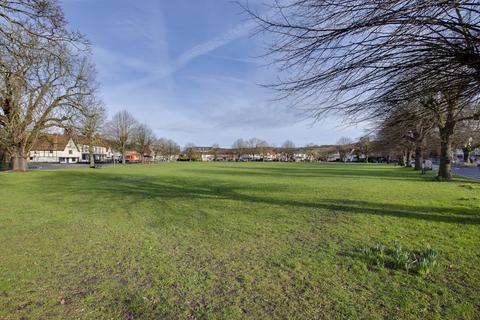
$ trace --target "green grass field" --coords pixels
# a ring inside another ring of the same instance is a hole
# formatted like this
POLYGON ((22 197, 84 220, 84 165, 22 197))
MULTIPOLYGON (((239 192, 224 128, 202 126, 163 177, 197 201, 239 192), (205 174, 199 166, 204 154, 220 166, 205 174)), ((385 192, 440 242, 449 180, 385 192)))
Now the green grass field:
POLYGON ((465 180, 443 183, 433 181, 432 176, 422 177, 415 171, 391 166, 322 164, 225 163, 171 163, 173 164, 35 172, 23 174, 2 173, 0 179, 0 319, 194 319, 314 319, 318 318, 457 319, 480 319, 480 184, 465 180), (428 244, 438 252, 438 265, 431 274, 423 277, 416 273, 370 266, 358 251, 381 241, 389 246, 396 239, 406 248, 413 251, 428 244))

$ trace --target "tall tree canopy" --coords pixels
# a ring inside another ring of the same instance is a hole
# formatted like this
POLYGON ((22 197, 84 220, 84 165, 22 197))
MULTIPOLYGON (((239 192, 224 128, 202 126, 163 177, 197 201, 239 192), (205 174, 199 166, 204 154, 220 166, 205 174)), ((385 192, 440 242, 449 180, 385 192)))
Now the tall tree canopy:
POLYGON ((277 0, 265 16, 260 15, 248 9, 264 31, 274 36, 269 53, 280 72, 279 81, 270 85, 285 97, 290 97, 317 118, 332 114, 340 114, 354 121, 371 120, 390 112, 401 103, 417 98, 425 98, 431 102, 425 105, 424 111, 436 114, 442 142, 442 150, 440 177, 451 178, 450 165, 451 139, 456 123, 480 117, 479 109, 471 106, 476 104, 480 87, 480 14, 479 5, 476 1, 460 0, 392 0, 388 1, 368 0, 277 0))
POLYGON ((38 1, 30 0, 0 1, 0 125, 4 136, 1 140, 12 159, 13 170, 25 172, 30 151, 41 132, 53 127, 64 127, 74 115, 81 110, 81 96, 91 95, 94 90, 92 85, 94 76, 93 67, 88 58, 89 52, 87 42, 77 33, 69 31, 61 9, 57 1, 51 0, 38 1))

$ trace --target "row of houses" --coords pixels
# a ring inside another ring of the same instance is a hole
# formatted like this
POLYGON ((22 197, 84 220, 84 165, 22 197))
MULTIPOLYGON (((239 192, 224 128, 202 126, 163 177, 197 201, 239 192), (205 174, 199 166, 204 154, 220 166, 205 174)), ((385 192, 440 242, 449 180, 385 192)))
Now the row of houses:
MULTIPOLYGON (((191 152, 196 160, 205 161, 289 161, 302 162, 315 161, 319 160, 317 154, 308 148, 298 148, 287 150, 280 148, 266 148, 260 151, 259 150, 253 151, 206 147, 194 147, 191 152)), ((89 150, 89 146, 85 138, 81 137, 72 138, 65 135, 46 135, 39 138, 37 142, 30 152, 30 162, 37 163, 66 163, 70 164, 81 163, 88 163, 90 154, 89 150)), ((121 154, 113 149, 109 144, 101 140, 94 146, 94 154, 95 162, 115 162, 121 160, 121 154)), ((336 148, 324 148, 324 153, 323 160, 333 162, 337 161, 356 162, 361 162, 365 160, 365 156, 354 152, 353 150, 342 155, 334 149, 336 148)), ((172 155, 167 158, 160 155, 156 155, 153 153, 143 156, 149 161, 157 161, 176 160, 181 155, 172 155)), ((136 151, 127 151, 126 158, 126 162, 141 162, 142 156, 136 151)), ((463 154, 462 150, 455 150, 453 157, 460 162, 463 158, 463 154)), ((473 161, 480 156, 480 148, 472 152, 473 161)))
POLYGON ((298 161, 302 161, 307 158, 307 154, 298 152, 297 153, 287 154, 274 149, 267 149, 260 152, 256 152, 242 151, 234 149, 205 147, 195 147, 188 153, 191 153, 193 158, 197 160, 204 161, 267 161, 286 161, 290 158, 298 159, 298 161))
MULTIPOLYGON (((45 135, 40 137, 30 152, 30 162, 37 163, 63 163, 67 164, 84 163, 88 163, 90 154, 89 150, 89 146, 85 138, 79 137, 74 138, 63 135, 45 135)), ((103 141, 99 141, 93 148, 95 162, 108 162, 119 161, 121 158, 121 154, 115 151, 103 141)), ((135 162, 140 160, 140 156, 137 152, 131 151, 128 152, 126 157, 127 161, 135 162)))
MULTIPOLYGON (((45 135, 40 137, 30 153, 30 162, 35 163, 64 163, 68 164, 83 163, 88 163, 90 154, 88 143, 85 138, 79 137, 74 138, 64 135, 45 135)), ((307 148, 297 148, 287 151, 281 148, 271 148, 265 149, 260 152, 241 151, 233 149, 205 147, 194 147, 191 151, 194 159, 202 161, 291 161, 299 162, 312 161, 319 160, 307 148)), ((104 142, 100 140, 94 147, 94 154, 95 162, 113 162, 121 160, 121 154, 104 142)), ((332 150, 328 156, 327 161, 347 161, 351 162, 359 160, 353 153, 346 155, 346 159, 342 160, 339 153, 332 150)), ((172 155, 167 158, 161 155, 156 155, 152 153, 144 156, 150 161, 159 161, 176 160, 181 155, 172 155)), ((137 162, 141 161, 141 155, 135 151, 127 151, 126 158, 126 162, 137 162)))
MULTIPOLYGON (((229 149, 205 147, 195 147, 193 151, 197 160, 206 161, 277 161, 284 162, 288 161, 303 162, 311 162, 320 160, 330 162, 367 162, 367 156, 359 152, 354 147, 349 151, 340 154, 335 147, 330 146, 326 147, 298 148, 287 151, 281 148, 270 148, 266 149, 261 152, 247 151, 241 151, 233 149, 229 149)), ((370 162, 388 162, 396 159, 390 159, 381 154, 370 154, 368 158, 370 162)), ((452 152, 452 156, 455 162, 460 163, 464 161, 463 150, 457 149, 452 152)), ((471 154, 471 162, 480 161, 480 148, 476 148, 471 154)))
MULTIPOLYGON (((29 161, 33 163, 59 163, 66 164, 89 163, 90 159, 90 151, 88 141, 83 137, 71 137, 64 135, 44 135, 40 137, 30 152, 29 161)), ((93 155, 96 163, 120 162, 122 158, 121 153, 112 148, 109 143, 101 139, 97 139, 97 143, 93 147, 93 155)), ((126 162, 135 163, 145 160, 145 162, 162 161, 169 161, 177 159, 179 155, 172 155, 168 156, 160 155, 156 155, 153 151, 148 154, 141 155, 138 151, 127 151, 125 157, 126 162)))
MULTIPOLYGON (((309 162, 318 160, 318 156, 310 150, 306 148, 296 148, 291 150, 287 150, 280 148, 268 148, 261 151, 244 151, 232 149, 204 147, 194 147, 192 152, 197 160, 206 161, 239 161, 243 162, 250 161, 263 161, 270 162, 274 161, 285 162, 289 161, 300 162, 309 162)), ((358 160, 358 156, 354 155, 353 152, 346 155, 344 160, 342 159, 340 153, 333 151, 327 155, 327 161, 347 161, 352 162, 358 160)))

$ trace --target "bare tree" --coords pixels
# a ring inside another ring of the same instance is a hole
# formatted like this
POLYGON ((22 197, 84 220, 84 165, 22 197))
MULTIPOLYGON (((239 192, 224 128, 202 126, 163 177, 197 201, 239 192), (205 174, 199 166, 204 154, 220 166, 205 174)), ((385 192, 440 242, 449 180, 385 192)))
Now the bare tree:
POLYGON ((387 117, 377 125, 377 132, 375 140, 372 147, 377 153, 381 153, 389 159, 397 159, 401 166, 409 166, 411 161, 412 153, 414 149, 414 143, 409 139, 407 139, 405 128, 393 118, 389 118, 387 117))
POLYGON ((431 136, 435 128, 436 118, 429 110, 424 108, 425 102, 423 99, 416 98, 404 103, 398 102, 396 108, 392 108, 382 116, 379 124, 384 138, 387 134, 390 139, 405 147, 406 166, 409 166, 411 156, 414 152, 415 158, 415 170, 421 170, 422 162, 424 154, 424 150, 426 146, 427 138, 431 136))
MULTIPOLYGON (((87 46, 88 42, 80 32, 73 32, 67 29, 68 23, 65 18, 62 10, 57 0, 4 0, 0 2, 0 46, 3 46, 5 50, 10 50, 12 42, 17 46, 22 46, 25 48, 30 48, 30 42, 25 38, 15 36, 19 31, 31 38, 36 38, 51 43, 58 44, 66 42, 73 43, 79 48, 87 46)), ((45 46, 40 49, 48 52, 52 47, 45 46)))
POLYGON ((268 142, 264 140, 260 139, 258 140, 257 140, 255 145, 256 153, 260 155, 263 162, 265 159, 265 154, 269 148, 270 146, 268 142))
POLYGON ((443 88, 448 88, 458 80, 473 82, 470 92, 476 92, 480 86, 480 55, 478 38, 480 17, 477 3, 466 0, 444 1, 430 0, 393 0, 388 2, 373 0, 279 0, 274 2, 267 15, 261 16, 246 8, 263 30, 273 37, 269 54, 282 72, 279 82, 271 86, 289 95, 315 100, 312 111, 316 117, 328 112, 336 112, 361 118, 368 118, 376 110, 360 109, 358 103, 368 100, 376 91, 399 80, 398 76, 414 72, 418 76, 415 82, 428 82, 435 79, 430 85, 438 91, 443 88))
POLYGON ((29 153, 41 132, 53 127, 65 127, 71 118, 80 111, 82 106, 77 103, 79 96, 92 94, 92 79, 94 75, 92 66, 86 57, 88 50, 82 37, 78 34, 70 32, 66 29, 66 22, 58 3, 53 1, 1 1, 0 6, 0 126, 4 134, 3 140, 6 148, 11 157, 14 171, 26 171, 29 153))
POLYGON ((211 152, 214 158, 214 162, 215 161, 217 160, 220 149, 219 145, 215 143, 216 144, 213 144, 211 148, 211 152))
POLYGON ((462 149, 463 153, 463 161, 466 163, 471 163, 471 154, 475 149, 480 147, 480 121, 466 121, 460 124, 455 134, 454 141, 454 145, 458 148, 462 149))
POLYGON ((198 157, 198 155, 195 144, 191 143, 187 143, 184 148, 184 150, 183 152, 188 161, 196 161, 198 157))
POLYGON ((152 149, 155 154, 155 160, 158 160, 160 157, 163 162, 166 158, 166 152, 168 140, 165 138, 159 138, 153 143, 152 148, 152 149))
POLYGON ((170 139, 169 139, 167 143, 166 155, 167 155, 169 160, 173 158, 171 157, 178 156, 180 153, 181 149, 179 145, 174 141, 170 139))
POLYGON ((133 143, 134 133, 137 126, 137 122, 133 116, 125 110, 117 112, 112 118, 105 126, 105 135, 113 144, 116 149, 121 153, 122 159, 122 163, 125 164, 126 162, 126 153, 129 146, 133 143))
POLYGON ((104 105, 102 101, 97 100, 94 95, 90 95, 92 96, 87 96, 83 103, 85 104, 83 108, 82 115, 77 119, 73 125, 79 125, 78 131, 85 137, 88 144, 89 150, 89 159, 90 167, 93 168, 95 167, 95 162, 94 149, 96 144, 101 141, 100 134, 102 130, 104 124, 106 120, 106 110, 104 105))
POLYGON ((239 160, 241 156, 245 154, 248 147, 246 142, 242 139, 240 139, 242 138, 238 139, 232 144, 232 148, 236 159, 234 160, 238 161, 239 160))
POLYGON ((154 132, 145 124, 139 124, 134 131, 134 135, 133 142, 137 150, 140 154, 142 163, 145 163, 145 155, 149 155, 152 151, 153 145, 155 143, 156 139, 154 132))
POLYGON ((29 153, 41 132, 52 127, 66 127, 74 115, 81 112, 82 105, 78 105, 78 97, 91 94, 94 90, 90 87, 91 79, 91 67, 83 60, 73 59, 68 52, 59 52, 59 56, 47 55, 36 56, 29 53, 25 56, 20 57, 2 56, 3 60, 0 64, 0 110, 0 124, 4 129, 7 145, 7 149, 12 158, 13 171, 26 171, 29 153))
POLYGON ((312 143, 308 143, 305 147, 306 153, 310 161, 316 161, 320 160, 321 156, 320 149, 315 143, 311 142, 312 143))
POLYGON ((337 150, 340 156, 341 160, 341 161, 346 162, 347 160, 347 156, 353 149, 353 140, 348 137, 341 137, 337 142, 337 150))
POLYGON ((359 154, 360 155, 364 155, 365 157, 365 162, 368 163, 369 161, 369 157, 371 150, 371 140, 370 136, 366 135, 364 136, 359 138, 358 142, 355 144, 355 148, 358 150, 359 154))
POLYGON ((431 115, 432 114, 424 114, 421 109, 420 105, 411 104, 407 106, 406 110, 397 111, 397 118, 398 124, 403 128, 406 139, 413 143, 415 158, 415 164, 414 166, 415 170, 421 170, 424 157, 424 150, 426 146, 427 138, 432 134, 435 127, 435 122, 431 115))
POLYGON ((261 159, 263 159, 265 151, 268 146, 268 142, 265 141, 254 137, 244 142, 245 144, 246 152, 247 152, 252 155, 252 158, 256 157, 255 156, 255 155, 259 155, 261 159))
POLYGON ((271 85, 285 97, 293 97, 317 118, 334 113, 343 115, 351 120, 358 121, 374 119, 385 112, 385 97, 409 100, 431 95, 435 101, 427 106, 438 116, 436 121, 441 139, 441 150, 439 178, 451 179, 451 138, 459 122, 480 118, 479 108, 464 108, 476 100, 480 87, 480 44, 478 37, 480 30, 480 13, 476 1, 398 0, 387 1, 367 0, 277 0, 266 16, 261 16, 246 8, 265 31, 274 36, 270 52, 281 73, 279 82, 271 85))
POLYGON ((163 161, 171 161, 174 156, 178 156, 180 154, 181 150, 180 146, 175 142, 173 140, 164 138, 160 138, 153 144, 153 148, 156 155, 160 155, 161 156, 163 161))
MULTIPOLYGON (((459 127, 466 121, 478 121, 480 114, 480 105, 476 102, 472 100, 470 96, 466 95, 466 84, 458 83, 452 83, 449 88, 438 91, 429 91, 427 85, 423 96, 418 97, 420 110, 417 117, 422 118, 428 126, 430 120, 435 127, 438 133, 440 146, 440 164, 438 174, 439 179, 449 180, 452 178, 453 150, 453 146, 455 134, 459 127)), ((414 84, 413 79, 409 86, 405 84, 403 89, 398 88, 395 94, 391 91, 384 94, 385 99, 391 99, 392 103, 399 104, 398 95, 401 98, 412 94, 413 88, 422 84, 414 84)))
POLYGON ((282 148, 282 153, 283 153, 287 161, 292 161, 294 157, 295 151, 295 145, 292 141, 288 140, 286 140, 282 145, 281 150, 282 148))

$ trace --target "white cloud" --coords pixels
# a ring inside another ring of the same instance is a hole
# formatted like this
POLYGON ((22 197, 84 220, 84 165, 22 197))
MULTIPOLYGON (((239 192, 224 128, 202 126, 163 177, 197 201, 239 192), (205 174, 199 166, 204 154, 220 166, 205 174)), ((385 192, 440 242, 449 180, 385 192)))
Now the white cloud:
POLYGON ((201 44, 197 45, 180 55, 176 60, 172 68, 173 72, 179 69, 187 64, 192 60, 202 55, 206 54, 231 42, 232 41, 244 36, 251 32, 255 27, 255 22, 251 21, 238 25, 223 34, 211 40, 201 44))

